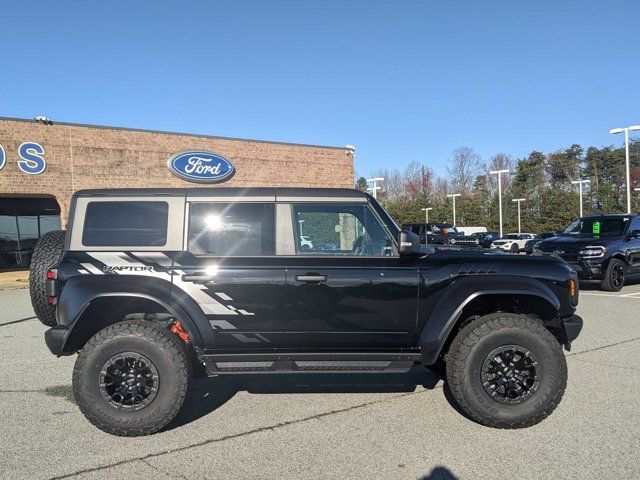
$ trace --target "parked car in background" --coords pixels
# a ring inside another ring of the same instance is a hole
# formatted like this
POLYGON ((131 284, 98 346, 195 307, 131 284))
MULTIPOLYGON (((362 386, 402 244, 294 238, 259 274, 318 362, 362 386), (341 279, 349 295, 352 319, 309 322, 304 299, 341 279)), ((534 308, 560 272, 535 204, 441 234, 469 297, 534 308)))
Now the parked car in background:
POLYGON ((309 237, 307 236, 301 235, 300 238, 301 249, 307 251, 308 251, 313 249, 313 244, 309 237))
POLYGON ((555 234, 551 232, 545 232, 538 234, 535 238, 526 242, 524 250, 526 254, 532 254, 535 244, 545 239, 553 237, 555 234))
MULTIPOLYGON (((466 234, 456 227, 451 224, 443 223, 428 223, 424 224, 403 224, 402 230, 409 231, 419 236, 421 245, 451 245, 461 247, 477 247, 481 244, 479 238, 474 234, 466 234)), ((468 229, 477 229, 485 227, 464 227, 468 229)))
POLYGON ((478 233, 486 233, 488 228, 484 227, 472 226, 466 226, 464 227, 460 226, 456 228, 458 229, 458 230, 461 234, 466 236, 470 236, 474 235, 478 233))
POLYGON ((479 245, 483 248, 490 248, 493 241, 500 238, 499 232, 491 231, 481 233, 474 233, 473 236, 477 237, 479 241, 479 245))
POLYGON ((602 289, 609 291, 619 291, 624 285, 628 274, 640 273, 640 215, 615 215, 598 215, 583 217, 572 222, 555 236, 534 244, 534 253, 538 252, 551 253, 561 257, 577 272, 582 282, 599 282, 602 289))
POLYGON ((506 235, 502 238, 494 241, 491 245, 491 249, 500 249, 509 252, 514 253, 518 253, 524 250, 526 242, 535 238, 535 235, 531 233, 511 233, 506 235))
POLYGON ((419 236, 421 245, 449 245, 451 238, 461 236, 456 227, 451 224, 443 223, 422 223, 418 224, 403 224, 402 230, 412 232, 419 236))

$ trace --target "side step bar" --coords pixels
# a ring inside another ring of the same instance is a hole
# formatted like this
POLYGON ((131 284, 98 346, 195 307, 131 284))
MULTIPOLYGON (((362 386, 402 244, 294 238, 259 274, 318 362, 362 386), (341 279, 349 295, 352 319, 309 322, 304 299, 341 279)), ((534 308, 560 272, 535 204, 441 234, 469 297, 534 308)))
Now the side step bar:
POLYGON ((199 355, 204 364, 208 375, 255 373, 323 373, 340 372, 361 373, 392 372, 401 373, 408 372, 416 362, 421 362, 421 353, 384 354, 374 353, 293 353, 289 354, 207 354, 199 355))

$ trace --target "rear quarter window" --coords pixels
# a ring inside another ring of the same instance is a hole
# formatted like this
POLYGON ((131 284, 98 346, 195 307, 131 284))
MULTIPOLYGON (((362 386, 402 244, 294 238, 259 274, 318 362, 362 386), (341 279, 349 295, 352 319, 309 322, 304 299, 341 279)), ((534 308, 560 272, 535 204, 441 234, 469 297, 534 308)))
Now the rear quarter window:
POLYGON ((169 208, 167 202, 153 201, 119 201, 115 202, 105 201, 103 202, 89 202, 86 209, 82 238, 82 245, 87 246, 95 246, 99 247, 110 246, 165 246, 167 241, 168 212, 169 208))

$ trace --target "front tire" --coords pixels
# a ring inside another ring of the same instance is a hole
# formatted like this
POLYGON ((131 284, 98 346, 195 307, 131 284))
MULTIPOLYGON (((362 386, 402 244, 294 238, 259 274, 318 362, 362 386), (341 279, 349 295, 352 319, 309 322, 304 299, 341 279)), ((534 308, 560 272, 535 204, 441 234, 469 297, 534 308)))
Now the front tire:
POLYGON ((163 326, 152 322, 135 320, 119 322, 100 331, 90 339, 79 354, 73 372, 73 390, 75 399, 81 411, 90 422, 105 432, 121 436, 140 436, 155 433, 172 421, 178 413, 185 399, 191 375, 191 367, 185 347, 180 340, 163 326))
POLYGON ((561 347, 555 338, 540 322, 525 316, 506 313, 498 313, 482 317, 463 327, 453 341, 448 353, 446 367, 447 381, 453 396, 465 413, 478 422, 489 427, 514 429, 528 427, 540 422, 554 410, 562 398, 567 383, 567 366, 561 347))
POLYGON ((517 244, 513 244, 510 249, 510 252, 513 253, 519 253, 519 248, 517 244))
POLYGON ((605 277, 601 284, 602 289, 608 291, 617 292, 621 290, 625 283, 626 279, 626 265, 624 261, 615 258, 610 261, 605 273, 605 277))

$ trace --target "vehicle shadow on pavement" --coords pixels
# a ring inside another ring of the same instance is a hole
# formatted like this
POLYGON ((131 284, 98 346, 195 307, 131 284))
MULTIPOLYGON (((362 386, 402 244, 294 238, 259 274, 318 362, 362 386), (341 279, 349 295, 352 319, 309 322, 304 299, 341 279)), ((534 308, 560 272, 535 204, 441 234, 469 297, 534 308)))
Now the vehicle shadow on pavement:
POLYGON ((434 389, 442 377, 423 367, 417 366, 406 373, 373 373, 369 374, 355 373, 283 374, 225 375, 207 378, 194 378, 192 382, 183 408, 178 416, 163 430, 170 430, 185 425, 211 413, 226 403, 238 392, 244 391, 254 394, 336 393, 369 393, 414 392, 418 386, 428 389, 434 389))
POLYGON ((439 466, 434 468, 429 474, 425 476, 420 478, 420 480, 457 480, 458 478, 446 467, 439 466))

